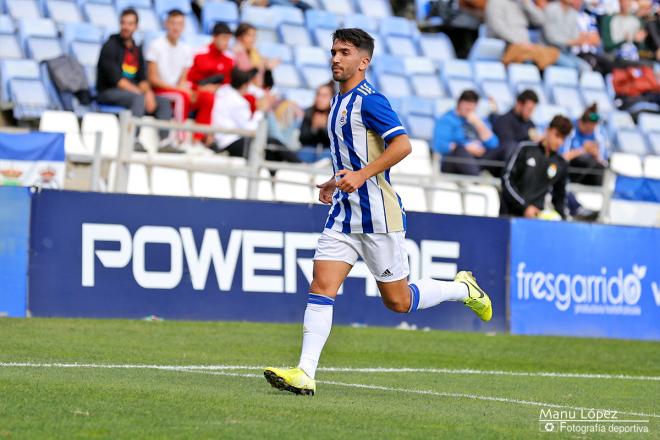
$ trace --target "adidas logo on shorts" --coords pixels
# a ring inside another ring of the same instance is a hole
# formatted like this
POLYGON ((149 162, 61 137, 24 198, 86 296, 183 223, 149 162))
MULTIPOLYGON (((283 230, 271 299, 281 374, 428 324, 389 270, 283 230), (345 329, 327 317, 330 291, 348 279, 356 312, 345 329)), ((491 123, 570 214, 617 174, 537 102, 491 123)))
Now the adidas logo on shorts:
POLYGON ((381 277, 389 277, 393 276, 392 272, 388 269, 386 269, 381 275, 381 277))

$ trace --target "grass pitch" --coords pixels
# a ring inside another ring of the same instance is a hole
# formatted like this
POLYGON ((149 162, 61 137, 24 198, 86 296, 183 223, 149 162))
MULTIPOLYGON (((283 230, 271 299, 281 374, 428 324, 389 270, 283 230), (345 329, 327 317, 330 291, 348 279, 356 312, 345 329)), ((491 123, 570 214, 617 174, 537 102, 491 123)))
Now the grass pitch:
POLYGON ((0 439, 95 438, 167 438, 188 439, 247 438, 381 439, 418 438, 613 438, 614 433, 545 433, 539 419, 541 409, 581 412, 575 407, 619 410, 618 419, 647 420, 648 434, 627 435, 631 438, 660 438, 660 343, 649 342, 475 334, 433 331, 424 332, 377 328, 335 327, 321 359, 321 367, 338 367, 317 372, 317 396, 304 397, 276 391, 265 382, 260 367, 294 365, 299 353, 300 325, 187 322, 149 322, 109 320, 3 319, 0 328, 0 439), (458 373, 455 369, 494 370, 529 374, 458 373), (194 366, 217 366, 213 368, 177 369, 173 366, 194 366), (410 372, 402 368, 439 369, 434 371, 410 372), (389 368, 393 370, 372 372, 371 368, 389 368), (539 371, 558 375, 537 375, 539 371))

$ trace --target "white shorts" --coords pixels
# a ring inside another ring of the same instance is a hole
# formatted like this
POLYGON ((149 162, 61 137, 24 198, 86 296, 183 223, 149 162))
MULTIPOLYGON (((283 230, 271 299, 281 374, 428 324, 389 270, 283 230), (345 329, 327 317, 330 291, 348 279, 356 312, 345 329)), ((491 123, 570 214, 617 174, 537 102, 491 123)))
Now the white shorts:
POLYGON ((405 235, 404 231, 388 233, 371 233, 347 234, 326 228, 319 238, 315 254, 314 260, 342 261, 354 266, 359 256, 363 259, 372 274, 377 281, 386 282, 396 281, 407 278, 409 271, 408 256, 404 245, 405 235))

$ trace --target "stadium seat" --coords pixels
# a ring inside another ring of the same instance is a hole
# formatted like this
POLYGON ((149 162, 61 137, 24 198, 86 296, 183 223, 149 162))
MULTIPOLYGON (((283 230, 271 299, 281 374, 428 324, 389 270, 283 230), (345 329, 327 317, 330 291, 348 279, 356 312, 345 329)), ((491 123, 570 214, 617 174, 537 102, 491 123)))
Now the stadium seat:
POLYGON ((223 198, 232 198, 231 182, 229 177, 225 175, 200 172, 192 172, 192 195, 196 197, 223 198))
POLYGON ((447 60, 456 58, 455 52, 452 43, 446 35, 441 33, 433 34, 422 33, 419 39, 419 42, 422 53, 422 55, 433 60, 437 65, 447 60))
POLYGON ((608 116, 608 128, 613 138, 616 132, 622 129, 637 129, 634 121, 629 113, 624 111, 614 110, 608 116))
POLYGON ((22 48, 15 34, 6 33, 8 34, 0 34, 0 59, 21 59, 25 56, 22 48))
POLYGON ((613 153, 610 157, 610 167, 612 171, 618 174, 634 177, 643 177, 642 160, 637 154, 621 153, 613 153))
POLYGON ((596 192, 598 191, 591 192, 587 192, 581 191, 575 193, 576 198, 580 205, 587 209, 595 211, 603 211, 603 196, 602 192, 596 192))
POLYGON ((184 34, 183 38, 186 42, 195 51, 197 51, 207 47, 211 42, 211 36, 204 34, 184 34))
POLYGON ((421 187, 394 183, 394 189, 401 198, 404 204, 404 209, 407 211, 428 212, 428 206, 424 189, 421 187))
POLYGON ((411 114, 415 114, 427 116, 434 116, 435 112, 435 100, 421 97, 414 95, 412 95, 401 98, 401 113, 405 115, 411 114))
POLYGON ((478 216, 499 217, 499 195, 497 189, 490 185, 469 185, 465 188, 468 193, 465 194, 464 201, 464 214, 468 215, 478 216))
MULTIPOLYGON (((272 7, 264 7, 247 5, 241 9, 241 14, 240 21, 250 23, 258 29, 268 29, 275 30, 280 23, 280 17, 277 10, 272 7)), ((214 21, 226 21, 217 19, 214 21)))
POLYGON ((542 83, 539 69, 534 64, 524 64, 512 63, 507 66, 509 82, 514 86, 518 84, 540 84, 542 83))
MULTIPOLYGON (((140 164, 130 164, 129 167, 127 183, 127 193, 132 194, 149 195, 151 193, 149 177, 145 166, 140 164)), ((115 169, 115 164, 113 161, 110 166, 109 177, 109 187, 112 187, 115 169)))
POLYGON ((492 80, 506 82, 507 78, 505 67, 500 61, 476 61, 473 65, 474 76, 477 82, 480 82, 486 80, 492 80))
POLYGON ((464 60, 455 59, 451 59, 444 62, 440 71, 441 77, 445 79, 454 78, 473 79, 474 77, 472 66, 468 61, 464 60))
POLYGON ((408 57, 403 59, 404 69, 405 73, 410 75, 413 74, 436 74, 436 69, 431 59, 424 57, 417 56, 419 57, 408 57))
POLYGON ((64 53, 61 43, 59 39, 58 32, 55 22, 50 19, 41 18, 35 19, 24 18, 19 21, 19 34, 27 55, 34 60, 39 61, 58 57, 64 53))
POLYGON ((71 43, 75 41, 94 43, 101 43, 103 40, 104 33, 102 29, 90 23, 82 22, 80 23, 66 23, 64 26, 62 36, 63 41, 66 47, 70 47, 71 43))
POLYGON ((651 132, 647 134, 648 144, 653 154, 660 156, 660 132, 651 132))
POLYGON ((416 27, 415 23, 403 17, 394 16, 390 16, 380 20, 380 34, 383 36, 399 36, 411 38, 416 37, 416 27))
POLYGON ((151 193, 159 195, 178 196, 186 197, 192 195, 189 172, 187 170, 164 167, 154 166, 151 171, 151 193))
POLYGON ((660 179, 660 155, 649 155, 644 158, 644 176, 648 178, 656 179, 660 179))
POLYGON ((85 146, 82 141, 78 119, 74 112, 47 110, 42 113, 39 124, 39 131, 46 132, 56 132, 65 134, 65 151, 66 155, 89 155, 93 154, 94 150, 88 150, 85 146))
MULTIPOLYGON (((324 49, 330 51, 332 44, 332 34, 335 30, 333 29, 321 27, 314 29, 310 29, 314 37, 315 44, 320 47, 324 49)), ((374 54, 378 53, 375 47, 374 54)))
POLYGON ((551 88, 551 94, 553 101, 556 105, 561 105, 568 110, 568 114, 564 115, 574 119, 578 117, 583 113, 584 105, 582 98, 578 89, 573 87, 557 85, 551 88))
POLYGON ((385 54, 379 54, 381 55, 374 56, 371 65, 370 65, 374 73, 378 74, 387 73, 403 75, 406 74, 405 69, 405 65, 401 62, 400 58, 393 55, 385 54))
POLYGON ((113 5, 103 2, 88 1, 82 4, 83 12, 89 22, 108 31, 113 32, 117 31, 119 28, 119 21, 117 13, 113 5))
POLYGON ((418 54, 417 46, 411 37, 391 35, 384 38, 388 53, 402 57, 408 57, 417 56, 418 54))
POLYGON ((201 18, 203 31, 208 34, 210 34, 216 22, 224 22, 230 25, 238 25, 239 19, 238 9, 235 2, 227 1, 225 2, 206 2, 202 11, 201 18))
POLYGON ((315 96, 315 91, 310 89, 300 88, 296 88, 294 89, 286 89, 283 91, 286 98, 294 102, 302 109, 306 109, 310 107, 314 104, 315 96))
POLYGON ((455 99, 459 97, 461 93, 467 90, 473 90, 477 91, 478 89, 477 85, 471 79, 457 78, 450 78, 446 84, 449 95, 455 99))
POLYGON ((312 198, 311 182, 310 174, 304 172, 289 170, 279 170, 276 175, 274 190, 275 200, 302 203, 312 203, 312 198), (297 182, 295 183, 286 183, 289 182, 297 182))
POLYGON ((641 132, 645 133, 656 132, 660 132, 660 115, 656 114, 641 112, 638 117, 638 126, 641 132))
POLYGON ((338 15, 345 16, 351 15, 355 13, 351 0, 321 0, 321 4, 325 10, 332 12, 338 15))
POLYGON ((348 16, 345 18, 343 26, 347 28, 360 28, 364 30, 369 33, 377 33, 378 31, 379 21, 375 18, 371 16, 360 14, 354 14, 348 16))
POLYGON ((472 61, 500 61, 504 52, 507 43, 503 40, 492 38, 478 38, 473 45, 469 52, 468 59, 472 61))
POLYGON ((355 2, 362 14, 378 19, 381 19, 392 16, 392 12, 391 7, 388 1, 384 0, 356 0, 355 2))
POLYGON ((102 156, 108 158, 116 158, 119 144, 119 123, 117 118, 114 114, 89 112, 83 116, 81 126, 81 131, 84 145, 86 150, 93 152, 95 151, 96 140, 97 132, 100 137, 102 156))
POLYGON ((622 129, 616 132, 616 144, 619 152, 637 155, 641 156, 647 154, 648 151, 644 137, 637 129, 622 129))
POLYGON ((437 118, 443 115, 448 111, 453 109, 456 105, 456 101, 452 98, 441 98, 435 100, 435 104, 434 113, 435 117, 437 118))
POLYGON ((606 90, 587 89, 583 88, 581 90, 583 101, 586 107, 596 102, 598 108, 598 112, 605 120, 607 117, 614 108, 614 106, 606 90))
POLYGON ((332 74, 330 70, 327 66, 322 67, 318 66, 305 66, 300 69, 303 77, 304 78, 308 88, 312 89, 316 89, 319 85, 325 84, 332 80, 332 74))
POLYGON ((158 17, 151 5, 151 0, 115 0, 118 13, 129 7, 134 8, 138 14, 139 18, 139 27, 140 31, 145 33, 152 32, 157 32, 162 30, 162 19, 158 17))
POLYGON ((412 75, 410 79, 415 95, 427 98, 440 98, 446 96, 445 91, 437 75, 412 75))
POLYGON ((37 0, 10 0, 6 2, 7 13, 14 19, 23 19, 25 18, 32 19, 42 18, 42 12, 40 4, 37 0))
POLYGON ((380 91, 387 96, 398 97, 403 97, 410 96, 412 92, 408 79, 406 76, 390 74, 382 74, 378 76, 378 83, 380 91))
POLYGON ((305 18, 301 9, 297 8, 293 6, 286 6, 274 5, 269 8, 272 12, 274 14, 277 25, 285 23, 298 25, 305 26, 305 18))
POLYGON ((606 85, 603 76, 599 72, 593 71, 589 71, 581 74, 579 81, 580 87, 583 89, 595 90, 599 90, 606 91, 606 85))
POLYGON ((45 0, 45 7, 48 18, 49 17, 58 23, 77 23, 83 21, 82 14, 76 2, 71 0, 45 0))
POLYGON ((336 14, 332 13, 333 12, 317 9, 308 9, 305 13, 305 23, 309 30, 313 30, 317 28, 325 28, 333 30, 339 28, 339 20, 336 14))
POLYGON ((11 104, 11 99, 9 91, 9 81, 14 78, 19 78, 36 80, 40 80, 40 73, 38 64, 33 60, 27 60, 23 59, 19 60, 12 60, 4 59, 0 61, 0 78, 2 85, 0 92, 0 99, 4 105, 11 104))
POLYGON ((292 64, 280 63, 273 71, 274 81, 279 87, 292 88, 298 88, 302 86, 300 78, 298 74, 298 70, 292 64))
POLYGON ((39 118, 44 111, 55 107, 51 101, 48 93, 44 85, 41 80, 37 79, 11 78, 8 82, 8 87, 10 99, 13 104, 13 115, 18 120, 35 120, 39 118))
POLYGON ((564 107, 559 105, 545 104, 538 104, 532 116, 532 120, 534 124, 540 127, 545 128, 555 115, 567 115, 567 111, 564 107))
POLYGON ((318 47, 310 46, 295 46, 294 49, 296 66, 319 66, 329 68, 330 60, 330 56, 329 52, 318 47))
POLYGON ((440 213, 460 215, 463 213, 463 206, 461 194, 457 191, 458 189, 457 184, 450 182, 442 182, 435 185, 436 189, 433 190, 431 212, 440 213))
POLYGON ((0 34, 14 34, 16 30, 13 19, 9 15, 1 14, 0 15, 0 34))
POLYGON ((406 118, 407 123, 406 126, 409 136, 413 138, 426 140, 427 141, 432 141, 435 123, 434 117, 423 115, 413 113, 408 115, 406 118))
POLYGON ((26 54, 38 62, 58 57, 64 54, 62 46, 59 39, 51 38, 37 38, 31 37, 26 40, 26 54))
POLYGON ((481 83, 482 96, 493 99, 497 105, 497 113, 503 113, 508 111, 513 106, 515 99, 507 82, 501 81, 486 80, 481 83))
POLYGON ((548 66, 544 72, 544 83, 547 89, 549 89, 553 86, 559 85, 573 87, 578 87, 578 75, 577 70, 569 68, 556 66, 548 66))
POLYGON ((306 27, 299 25, 285 23, 279 26, 278 31, 282 42, 290 46, 312 46, 313 44, 311 37, 306 27))
POLYGON ((288 45, 280 43, 263 42, 258 44, 258 49, 261 55, 267 58, 273 59, 277 59, 285 63, 289 63, 293 62, 293 54, 291 49, 288 45))

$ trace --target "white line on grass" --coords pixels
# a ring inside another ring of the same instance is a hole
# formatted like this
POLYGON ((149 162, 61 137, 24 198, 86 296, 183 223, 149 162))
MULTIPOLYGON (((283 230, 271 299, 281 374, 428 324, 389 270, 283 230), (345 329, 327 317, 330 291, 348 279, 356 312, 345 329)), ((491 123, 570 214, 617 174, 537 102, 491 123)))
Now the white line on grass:
MULTIPOLYGON (((553 408, 569 410, 588 411, 615 411, 619 414, 643 417, 660 418, 660 415, 646 413, 582 407, 576 407, 551 403, 533 401, 502 397, 485 396, 474 394, 443 392, 390 387, 355 383, 348 383, 323 380, 325 381, 316 381, 321 384, 372 390, 434 396, 453 398, 460 398, 474 400, 496 402, 514 404, 528 406, 536 406, 544 408, 553 408)), ((211 371, 180 369, 175 371, 191 373, 236 377, 257 378, 264 377, 261 375, 236 373, 216 371, 211 371)))
MULTIPOLYGON (((489 375, 533 377, 567 378, 576 379, 608 379, 650 381, 660 381, 660 376, 641 376, 617 374, 577 373, 545 372, 524 372, 492 370, 458 369, 430 368, 363 368, 341 367, 320 367, 317 371, 332 372, 363 373, 407 373, 489 375)), ((209 371, 238 370, 254 370, 263 369, 263 366, 253 365, 159 365, 137 364, 105 364, 83 363, 45 363, 23 362, 0 362, 0 367, 30 367, 61 368, 99 368, 122 369, 143 369, 176 370, 184 369, 209 371)))

